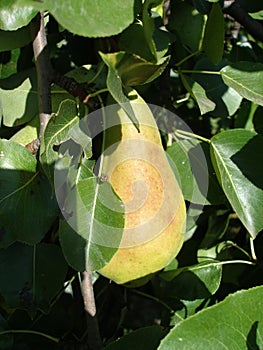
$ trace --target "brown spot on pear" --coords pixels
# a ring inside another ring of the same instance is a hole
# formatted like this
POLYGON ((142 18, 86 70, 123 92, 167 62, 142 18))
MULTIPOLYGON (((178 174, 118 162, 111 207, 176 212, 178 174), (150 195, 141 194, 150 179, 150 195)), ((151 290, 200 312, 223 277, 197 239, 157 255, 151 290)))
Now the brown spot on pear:
POLYGON ((120 284, 140 278, 160 270, 173 260, 181 248, 184 240, 186 213, 184 200, 180 188, 164 152, 158 128, 154 118, 147 104, 140 98, 136 92, 131 91, 129 95, 133 95, 131 105, 139 123, 140 133, 121 107, 115 105, 106 119, 104 149, 103 156, 102 173, 107 175, 108 180, 116 193, 124 203, 125 209, 125 225, 120 246, 108 264, 98 271, 103 275, 120 284))

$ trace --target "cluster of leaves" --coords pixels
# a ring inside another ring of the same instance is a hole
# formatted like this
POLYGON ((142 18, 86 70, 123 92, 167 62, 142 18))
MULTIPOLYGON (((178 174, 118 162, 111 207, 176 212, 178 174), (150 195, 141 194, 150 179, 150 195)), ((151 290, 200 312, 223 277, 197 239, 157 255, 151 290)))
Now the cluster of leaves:
MULTIPOLYGON (((138 127, 137 120, 129 104, 127 89, 135 88, 146 102, 165 107, 157 116, 167 157, 176 165, 175 174, 179 176, 188 209, 186 241, 177 259, 141 286, 135 283, 120 287, 93 272, 98 322, 103 342, 108 350, 140 348, 146 350, 163 349, 258 349, 263 347, 262 276, 263 183, 262 179, 263 115, 263 44, 255 39, 242 27, 236 32, 233 20, 223 13, 223 1, 196 0, 190 1, 133 0, 93 1, 78 2, 73 0, 60 1, 2 0, 0 6, 0 88, 1 108, 0 151, 0 349, 36 349, 81 348, 88 338, 77 271, 91 268, 95 271, 109 261, 116 250, 90 240, 90 234, 100 237, 102 225, 111 219, 111 227, 122 228, 124 224, 120 209, 121 203, 113 194, 107 182, 100 183, 92 170, 99 153, 99 137, 86 136, 94 127, 85 116, 106 105, 108 91, 138 127), (53 69, 64 78, 74 79, 75 86, 87 86, 85 103, 68 92, 65 86, 51 85, 52 115, 41 141, 39 154, 33 155, 29 146, 39 135, 37 76, 33 54, 31 20, 44 11, 49 54, 53 69), (78 199, 65 201, 63 216, 71 213, 77 200, 78 234, 63 220, 54 191, 60 186, 77 187, 78 199), (177 118, 173 119, 171 115, 178 115, 192 130, 182 128, 177 118), (103 204, 106 196, 113 206, 111 212, 103 204)), ((240 0, 239 4, 250 14, 252 20, 260 22, 263 17, 262 1, 253 0, 248 3, 240 0)))

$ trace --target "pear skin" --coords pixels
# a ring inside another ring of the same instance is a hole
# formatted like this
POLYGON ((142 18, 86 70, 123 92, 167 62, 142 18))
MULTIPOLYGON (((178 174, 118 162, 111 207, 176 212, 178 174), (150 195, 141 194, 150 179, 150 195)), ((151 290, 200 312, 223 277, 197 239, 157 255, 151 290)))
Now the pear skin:
POLYGON ((164 152, 158 128, 150 109, 133 89, 129 95, 134 113, 139 123, 139 131, 121 107, 114 105, 110 115, 106 115, 106 119, 104 135, 104 150, 102 158, 102 174, 106 176, 111 185, 124 204, 125 214, 125 225, 120 245, 117 251, 108 264, 98 272, 119 284, 125 283, 153 273, 160 270, 171 262, 179 252, 183 244, 185 231, 186 211, 184 200, 180 188, 164 152))

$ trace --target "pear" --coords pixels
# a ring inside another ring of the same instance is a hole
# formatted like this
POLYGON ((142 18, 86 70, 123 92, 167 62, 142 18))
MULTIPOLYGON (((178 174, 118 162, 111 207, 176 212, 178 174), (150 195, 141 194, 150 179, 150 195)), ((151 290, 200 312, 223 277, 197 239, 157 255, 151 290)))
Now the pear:
POLYGON ((166 157, 161 141, 160 134, 154 118, 150 109, 140 96, 132 89, 129 94, 131 107, 138 121, 138 129, 133 123, 122 108, 116 104, 111 106, 105 119, 104 136, 104 150, 101 161, 102 176, 107 179, 124 204, 125 225, 120 244, 109 263, 102 268, 99 273, 119 284, 123 284, 143 277, 160 270, 171 262, 181 249, 184 239, 186 215, 185 203, 178 183, 166 157))

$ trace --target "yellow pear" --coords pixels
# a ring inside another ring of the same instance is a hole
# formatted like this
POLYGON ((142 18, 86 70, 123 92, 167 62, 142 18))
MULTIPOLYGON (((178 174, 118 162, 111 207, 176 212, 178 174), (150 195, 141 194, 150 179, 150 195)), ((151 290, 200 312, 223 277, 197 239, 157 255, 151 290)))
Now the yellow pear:
POLYGON ((110 262, 98 272, 119 284, 134 280, 158 271, 170 263, 178 253, 182 246, 184 240, 186 213, 184 200, 180 188, 164 152, 158 128, 150 108, 133 89, 129 94, 131 107, 139 123, 138 130, 121 107, 116 104, 106 108, 106 113, 104 131, 104 150, 101 161, 102 176, 108 180, 124 204, 125 216, 125 225, 120 245, 110 262))

